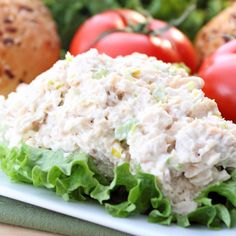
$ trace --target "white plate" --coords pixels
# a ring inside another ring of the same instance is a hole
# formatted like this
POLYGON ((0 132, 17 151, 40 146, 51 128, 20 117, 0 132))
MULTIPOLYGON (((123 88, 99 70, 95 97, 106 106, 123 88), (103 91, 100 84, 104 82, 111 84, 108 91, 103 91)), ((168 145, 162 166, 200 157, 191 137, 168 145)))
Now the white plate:
POLYGON ((101 205, 90 202, 66 202, 55 194, 56 193, 40 188, 36 188, 30 185, 13 183, 0 171, 0 195, 14 199, 37 206, 78 218, 128 233, 135 235, 146 236, 167 236, 171 235, 180 236, 199 236, 200 233, 203 236, 236 236, 236 228, 232 229, 226 229, 218 231, 214 231, 203 228, 193 228, 193 227, 185 229, 174 225, 172 226, 164 226, 147 222, 146 217, 142 216, 131 217, 126 219, 120 218, 114 218, 107 213, 101 205))

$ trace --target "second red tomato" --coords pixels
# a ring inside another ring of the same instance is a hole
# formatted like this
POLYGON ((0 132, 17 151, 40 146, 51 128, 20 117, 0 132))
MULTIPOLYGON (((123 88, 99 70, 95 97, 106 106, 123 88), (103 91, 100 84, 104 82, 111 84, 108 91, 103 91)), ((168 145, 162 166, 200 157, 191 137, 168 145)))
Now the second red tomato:
POLYGON ((203 90, 207 96, 213 99, 217 102, 219 108, 224 118, 231 120, 236 123, 236 39, 220 47, 213 55, 206 59, 200 68, 199 72, 199 76, 200 76, 204 79, 205 83, 203 90))

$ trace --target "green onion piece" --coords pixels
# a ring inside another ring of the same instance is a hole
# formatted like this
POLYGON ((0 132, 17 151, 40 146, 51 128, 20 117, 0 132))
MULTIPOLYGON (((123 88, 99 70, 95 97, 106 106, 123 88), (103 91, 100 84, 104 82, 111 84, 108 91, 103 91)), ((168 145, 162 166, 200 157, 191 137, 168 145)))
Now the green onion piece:
POLYGON ((133 77, 137 79, 141 76, 141 71, 137 69, 137 70, 132 71, 131 73, 132 77, 133 77))
POLYGON ((124 124, 119 127, 115 129, 115 138, 120 141, 127 139, 127 138, 129 134, 129 133, 133 133, 135 130, 137 126, 137 121, 133 119, 129 119, 131 120, 126 121, 124 124))
POLYGON ((102 69, 98 71, 94 73, 93 72, 92 79, 98 80, 104 78, 106 75, 107 77, 108 71, 106 69, 102 69))
POLYGON ((65 58, 67 62, 71 62, 72 61, 74 57, 68 52, 67 51, 65 58))
POLYGON ((171 65, 173 65, 178 69, 183 69, 188 73, 186 74, 190 74, 191 71, 189 67, 188 67, 183 63, 174 63, 171 65))
POLYGON ((160 87, 157 87, 152 93, 152 94, 158 103, 159 102, 165 102, 167 101, 167 97, 165 91, 164 92, 164 88, 160 87))

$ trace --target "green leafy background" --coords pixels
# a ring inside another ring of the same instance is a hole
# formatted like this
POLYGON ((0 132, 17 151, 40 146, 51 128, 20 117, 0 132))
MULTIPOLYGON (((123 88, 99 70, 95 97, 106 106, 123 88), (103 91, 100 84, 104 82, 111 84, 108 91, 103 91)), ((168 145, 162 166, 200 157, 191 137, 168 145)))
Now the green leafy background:
POLYGON ((58 26, 58 30, 62 40, 62 46, 64 50, 67 50, 72 37, 79 25, 85 21, 88 17, 108 9, 123 8, 131 8, 142 12, 146 11, 154 17, 168 21, 175 18, 179 17, 191 3, 196 3, 197 9, 190 14, 188 18, 178 27, 189 36, 193 40, 197 32, 201 26, 227 6, 228 6, 231 0, 197 0, 193 1, 185 0, 128 0, 130 1, 122 0, 52 0, 43 0, 50 10, 58 26))

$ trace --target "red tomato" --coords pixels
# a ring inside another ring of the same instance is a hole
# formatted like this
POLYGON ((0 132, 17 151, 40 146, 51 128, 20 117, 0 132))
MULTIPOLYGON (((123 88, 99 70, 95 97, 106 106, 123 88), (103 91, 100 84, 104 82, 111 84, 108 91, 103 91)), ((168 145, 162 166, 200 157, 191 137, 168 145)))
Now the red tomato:
POLYGON ((194 48, 188 38, 181 32, 177 29, 173 27, 158 35, 153 35, 155 29, 156 30, 161 29, 168 24, 159 20, 152 20, 148 21, 146 17, 137 12, 126 9, 121 10, 110 10, 94 16, 86 21, 78 30, 73 37, 70 47, 70 52, 74 55, 84 52, 92 48, 96 48, 101 53, 105 53, 113 57, 120 55, 124 56, 136 52, 147 54, 149 56, 154 56, 157 58, 166 62, 184 62, 194 73, 196 66, 196 56, 194 48), (143 25, 145 26, 138 31, 137 27, 143 25))
POLYGON ((236 123, 236 40, 234 40, 222 46, 212 55, 205 60, 201 66, 198 74, 204 79, 205 83, 203 90, 207 96, 213 99, 217 102, 219 108, 224 118, 231 120, 236 123))

